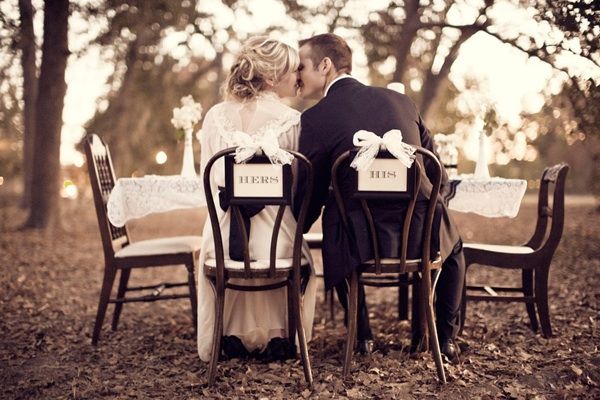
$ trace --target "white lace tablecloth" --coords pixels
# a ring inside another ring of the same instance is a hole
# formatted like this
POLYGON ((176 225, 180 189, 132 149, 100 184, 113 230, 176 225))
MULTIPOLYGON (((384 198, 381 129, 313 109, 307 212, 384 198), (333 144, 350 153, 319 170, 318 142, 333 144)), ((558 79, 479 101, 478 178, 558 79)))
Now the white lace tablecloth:
MULTIPOLYGON (((198 177, 187 178, 178 175, 168 176, 149 175, 139 178, 122 178, 118 179, 109 197, 107 207, 109 220, 114 226, 121 227, 131 219, 143 217, 152 213, 157 213, 180 209, 200 207, 206 206, 202 180, 198 177)), ((482 180, 475 179, 467 175, 462 175, 451 181, 452 190, 448 206, 452 210, 463 212, 470 212, 489 217, 516 217, 527 186, 526 180, 515 179, 493 178, 482 180)))
POLYGON ((169 211, 173 210, 206 206, 202 180, 198 177, 185 177, 178 175, 168 176, 149 175, 139 178, 119 178, 108 199, 107 212, 110 222, 117 227, 123 227, 130 219, 144 217, 149 214, 169 211))
POLYGON ((496 177, 484 179, 477 179, 472 177, 472 175, 461 175, 450 181, 452 190, 449 196, 448 208, 455 211, 475 213, 487 217, 515 217, 518 213, 522 199, 527 188, 527 181, 520 179, 508 179, 496 177))

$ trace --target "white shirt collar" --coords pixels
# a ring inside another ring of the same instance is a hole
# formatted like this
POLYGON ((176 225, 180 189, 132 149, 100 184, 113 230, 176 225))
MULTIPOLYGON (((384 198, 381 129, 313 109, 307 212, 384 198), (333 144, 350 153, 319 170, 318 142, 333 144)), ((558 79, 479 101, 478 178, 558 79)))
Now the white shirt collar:
POLYGON ((347 78, 352 78, 352 76, 348 74, 343 74, 334 79, 332 82, 330 82, 326 89, 324 93, 324 97, 326 97, 329 91, 333 84, 340 80, 347 78))

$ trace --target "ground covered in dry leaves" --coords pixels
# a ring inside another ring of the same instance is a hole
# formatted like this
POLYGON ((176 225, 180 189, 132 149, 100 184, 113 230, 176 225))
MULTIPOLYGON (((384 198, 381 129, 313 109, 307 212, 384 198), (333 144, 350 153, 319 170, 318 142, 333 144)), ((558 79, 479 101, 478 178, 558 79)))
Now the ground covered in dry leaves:
MULTIPOLYGON (((91 200, 85 199, 66 204, 63 211, 67 232, 49 234, 17 230, 27 216, 16 207, 16 198, 4 196, 0 204, 0 398, 13 399, 112 399, 273 398, 356 399, 381 398, 418 399, 422 398, 527 399, 600 398, 599 312, 600 308, 600 226, 597 222, 600 216, 591 204, 568 205, 563 240, 555 256, 551 272, 551 312, 555 337, 548 339, 530 331, 524 305, 518 304, 470 303, 466 327, 460 340, 469 349, 463 355, 461 365, 447 365, 448 385, 438 385, 433 361, 428 353, 411 356, 404 349, 410 343, 408 322, 398 322, 394 289, 368 293, 377 350, 371 357, 356 357, 351 376, 341 380, 341 354, 344 338, 341 308, 337 306, 335 323, 326 319, 327 307, 319 300, 310 353, 315 380, 313 390, 306 388, 299 360, 267 364, 254 361, 231 360, 219 363, 217 385, 211 389, 206 386, 206 367, 197 357, 189 302, 179 301, 125 305, 118 332, 109 328, 110 308, 98 347, 91 347, 90 338, 101 283, 103 263, 101 244, 91 200)), ((533 228, 535 208, 533 202, 524 203, 517 219, 488 219, 471 215, 456 215, 465 240, 515 244, 527 239, 533 228)), ((137 220, 129 227, 134 239, 150 238, 158 232, 165 235, 199 234, 204 216, 198 211, 178 211, 137 220)), ((184 268, 169 267, 161 271, 137 270, 132 274, 133 283, 170 278, 174 275, 185 280, 184 268)), ((473 268, 468 279, 475 281, 493 277, 502 283, 518 280, 519 274, 491 272, 473 268)))

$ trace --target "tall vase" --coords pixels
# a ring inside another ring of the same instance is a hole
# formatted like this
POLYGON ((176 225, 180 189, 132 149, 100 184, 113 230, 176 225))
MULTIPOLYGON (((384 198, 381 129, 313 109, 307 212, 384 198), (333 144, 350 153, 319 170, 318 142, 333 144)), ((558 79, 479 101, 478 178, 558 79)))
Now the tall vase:
POLYGON ((194 164, 194 160, 192 140, 192 129, 185 129, 184 149, 183 160, 182 165, 181 176, 186 177, 195 177, 197 176, 194 164))
POLYGON ((480 179, 489 179, 490 177, 488 167, 487 159, 486 138, 485 132, 482 130, 479 137, 479 152, 474 174, 474 177, 480 179))

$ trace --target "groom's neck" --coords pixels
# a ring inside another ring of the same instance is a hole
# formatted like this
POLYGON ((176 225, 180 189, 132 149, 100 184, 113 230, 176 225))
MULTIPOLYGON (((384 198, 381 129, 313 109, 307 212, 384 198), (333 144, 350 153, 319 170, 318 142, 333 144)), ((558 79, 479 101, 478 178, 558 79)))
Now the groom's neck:
POLYGON ((346 74, 347 73, 343 72, 332 71, 331 73, 327 75, 326 79, 325 84, 322 90, 321 97, 324 97, 327 90, 333 81, 339 77, 346 74))

